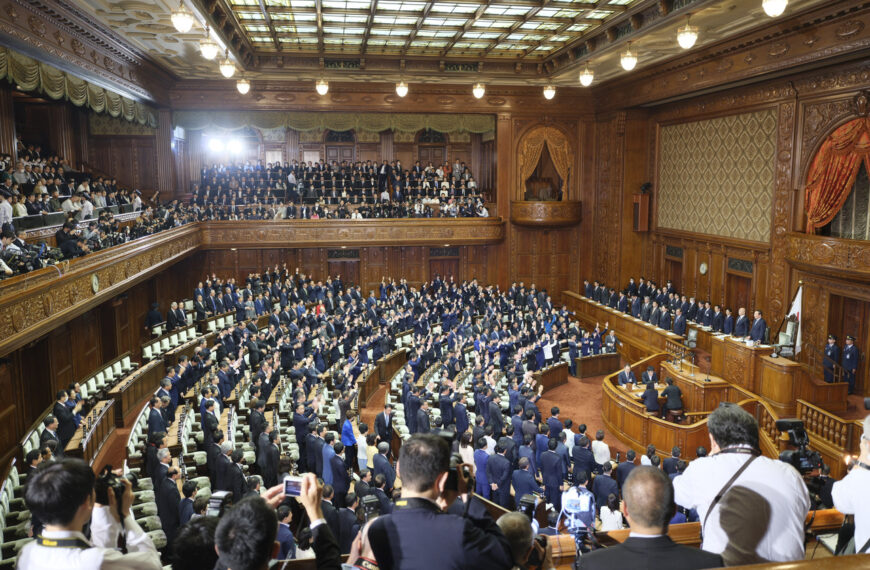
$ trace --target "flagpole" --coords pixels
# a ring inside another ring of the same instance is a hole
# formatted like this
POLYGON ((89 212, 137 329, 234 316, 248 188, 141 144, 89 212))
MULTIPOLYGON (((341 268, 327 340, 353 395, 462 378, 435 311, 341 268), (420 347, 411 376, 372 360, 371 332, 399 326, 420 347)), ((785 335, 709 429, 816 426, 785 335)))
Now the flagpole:
MULTIPOLYGON (((794 293, 788 306, 790 311, 791 307, 793 304, 798 294, 801 290, 802 284, 803 286, 803 281, 799 279, 798 283, 798 287, 794 293)), ((782 327, 788 318, 789 314, 786 314, 781 321, 776 333, 775 338, 779 339, 778 336, 781 331, 782 327)), ((774 342, 770 344, 775 344, 774 342)))

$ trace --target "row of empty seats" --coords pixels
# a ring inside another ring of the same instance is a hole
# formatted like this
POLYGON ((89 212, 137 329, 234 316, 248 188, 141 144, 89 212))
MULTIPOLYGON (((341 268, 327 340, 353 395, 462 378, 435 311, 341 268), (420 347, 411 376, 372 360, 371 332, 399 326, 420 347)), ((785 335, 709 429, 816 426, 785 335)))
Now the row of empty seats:
POLYGON ((166 334, 145 344, 142 349, 143 355, 143 359, 150 360, 162 357, 163 354, 189 341, 196 339, 198 335, 195 326, 189 325, 166 334))

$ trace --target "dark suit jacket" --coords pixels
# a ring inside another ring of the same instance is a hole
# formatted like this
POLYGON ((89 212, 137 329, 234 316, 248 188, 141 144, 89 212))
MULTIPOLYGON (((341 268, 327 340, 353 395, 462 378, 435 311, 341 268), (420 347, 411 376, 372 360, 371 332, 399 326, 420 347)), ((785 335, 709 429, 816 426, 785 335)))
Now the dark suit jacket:
POLYGON ((164 418, 160 411, 152 408, 149 412, 148 423, 148 434, 150 435, 154 433, 167 431, 166 423, 164 418))
POLYGON ((375 417, 375 432, 381 441, 391 442, 393 430, 392 422, 393 416, 391 413, 389 426, 388 427, 385 414, 382 412, 375 417))
POLYGON ((350 552, 353 541, 359 531, 360 527, 359 523, 354 512, 347 508, 338 509, 339 533, 339 548, 341 553, 346 554, 350 552))
POLYGON ((496 439, 504 430, 504 418, 499 403, 492 401, 489 404, 489 423, 493 428, 493 432, 496 439))
POLYGON ((311 540, 316 560, 317 570, 330 570, 340 567, 341 563, 340 549, 336 538, 328 524, 326 525, 320 524, 312 530, 312 536, 311 540))
POLYGON ((652 538, 629 537, 620 545, 594 551, 581 557, 579 568, 587 570, 611 570, 615 568, 651 569, 688 570, 721 567, 723 563, 721 556, 696 548, 676 544, 667 536, 652 538))
POLYGON ((53 414, 58 421, 57 433, 61 446, 65 446, 75 433, 76 427, 73 414, 71 408, 63 404, 56 402, 53 409, 53 414))
POLYGON ((624 481, 631 472, 636 466, 633 462, 624 461, 618 464, 613 474, 616 480, 619 487, 621 488, 624 481))
POLYGON ((415 433, 428 433, 431 429, 430 421, 428 413, 422 409, 418 409, 416 413, 416 423, 415 425, 416 429, 415 433))
POLYGON ((343 459, 337 455, 333 455, 330 459, 330 463, 333 480, 333 486, 336 494, 345 493, 349 492, 349 479, 346 466, 343 459))
MULTIPOLYGON (((339 536, 339 522, 337 509, 329 502, 322 500, 321 505, 322 511, 327 525, 332 532, 334 538, 339 536)), ((336 546, 337 548, 337 541, 336 546)))
POLYGON ((388 459, 379 453, 374 455, 373 461, 374 467, 373 476, 383 473, 386 479, 386 490, 388 491, 392 490, 396 476, 394 468, 390 464, 388 459))
POLYGON ((225 489, 233 493, 233 501, 236 502, 245 494, 247 487, 244 473, 243 473, 239 464, 231 463, 225 467, 227 468, 224 473, 224 485, 225 489))
POLYGON ((619 497, 619 491, 617 483, 612 477, 602 474, 594 478, 591 490, 595 496, 596 505, 606 505, 607 501, 608 495, 612 493, 619 497))
POLYGON ((179 513, 180 495, 175 481, 167 477, 162 479, 156 494, 156 501, 158 509, 158 514, 161 521, 164 532, 170 541, 173 539, 179 526, 179 513))
POLYGON ((187 523, 190 519, 193 513, 193 501, 188 498, 183 498, 180 502, 178 507, 179 513, 179 525, 183 525, 187 523))

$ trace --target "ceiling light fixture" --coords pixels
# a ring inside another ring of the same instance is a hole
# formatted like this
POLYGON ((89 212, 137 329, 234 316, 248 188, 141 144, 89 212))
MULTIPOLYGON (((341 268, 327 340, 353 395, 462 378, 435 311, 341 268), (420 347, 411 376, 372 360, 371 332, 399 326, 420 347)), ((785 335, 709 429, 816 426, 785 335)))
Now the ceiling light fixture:
POLYGON ((408 93, 409 89, 407 84, 403 81, 396 84, 396 94, 400 97, 405 97, 408 93))
POLYGON ((323 79, 320 79, 316 82, 315 86, 317 93, 322 96, 326 95, 329 89, 329 85, 327 81, 323 79))
POLYGON ((548 100, 552 100, 556 93, 556 88, 552 84, 548 84, 548 85, 544 87, 543 92, 544 98, 548 100))
POLYGON ((624 70, 629 71, 633 70, 637 64, 638 58, 636 54, 631 51, 631 42, 629 42, 626 51, 621 54, 620 59, 620 63, 624 70))
POLYGON ((788 4, 788 0, 763 0, 762 5, 764 12, 770 17, 777 17, 783 14, 788 4))
POLYGON ((687 16, 687 21, 685 26, 678 29, 677 38, 680 47, 687 50, 694 46, 698 37, 698 27, 690 25, 690 16, 687 16))
POLYGON ((485 84, 478 82, 473 85, 472 92, 475 98, 480 99, 485 95, 485 84))
POLYGON ((582 86, 587 87, 591 85, 593 81, 594 77, 593 71, 589 69, 587 61, 584 69, 579 76, 579 80, 582 86))
POLYGON ((219 67, 221 73, 224 77, 228 79, 232 77, 236 71, 234 63, 229 59, 228 52, 228 48, 225 53, 225 57, 224 60, 220 62, 219 67))
POLYGON ((214 60, 219 52, 219 45, 211 39, 208 25, 206 25, 205 32, 205 37, 201 40, 199 45, 202 57, 208 60, 214 60))
POLYGON ((193 26, 194 20, 193 16, 190 11, 186 9, 182 1, 180 0, 178 9, 171 11, 171 21, 176 30, 181 33, 186 33, 190 31, 193 26))
POLYGON ((236 86, 240 94, 244 95, 249 92, 251 86, 250 81, 244 78, 242 78, 237 81, 236 86))

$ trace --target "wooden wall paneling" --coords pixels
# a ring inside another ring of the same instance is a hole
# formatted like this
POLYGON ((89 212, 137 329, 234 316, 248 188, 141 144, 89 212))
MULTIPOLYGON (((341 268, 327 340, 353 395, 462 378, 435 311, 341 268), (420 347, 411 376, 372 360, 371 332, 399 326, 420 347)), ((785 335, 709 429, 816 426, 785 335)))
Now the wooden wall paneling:
POLYGON ((367 297, 369 291, 374 290, 377 297, 378 293, 378 288, 380 283, 383 278, 387 277, 388 267, 388 262, 386 248, 378 247, 372 247, 370 248, 365 248, 360 252, 361 266, 360 278, 363 296, 367 297))
POLYGON ((19 397, 5 397, 0 405, 0 453, 4 462, 14 454, 16 445, 21 434, 26 428, 23 421, 19 402, 23 402, 26 396, 20 388, 15 360, 10 358, 0 361, 0 392, 8 395, 15 394, 19 397))
POLYGON ((172 151, 174 163, 174 170, 175 176, 173 189, 175 194, 182 195, 190 192, 190 175, 188 165, 190 160, 188 150, 188 143, 186 139, 173 137, 172 142, 172 151))
MULTIPOLYGON (((638 192, 642 184, 650 180, 652 175, 646 171, 647 141, 648 118, 646 113, 632 113, 625 121, 625 135, 622 140, 625 145, 623 171, 623 183, 619 197, 613 200, 620 201, 621 214, 619 219, 621 238, 620 239, 617 288, 621 287, 628 283, 629 277, 637 277, 648 234, 644 232, 634 232, 633 227, 633 207, 632 196, 638 192)), ((601 236, 608 240, 613 236, 601 236)))
POLYGON ((358 160, 363 162, 371 160, 380 162, 383 157, 381 153, 381 143, 358 143, 357 149, 358 155, 358 160))
MULTIPOLYGON (((514 145, 513 122, 510 115, 506 113, 502 113, 497 116, 496 125, 495 154, 495 163, 502 166, 497 169, 494 188, 497 205, 497 215, 504 219, 509 221, 510 205, 510 196, 514 195, 514 175, 515 161, 513 156, 515 152, 514 145)), ((515 246, 510 222, 507 222, 505 242, 497 248, 497 265, 499 269, 497 283, 505 290, 508 286, 508 282, 511 277, 511 265, 512 255, 511 248, 515 246)))
POLYGON ((413 143, 394 143, 393 147, 395 159, 401 162, 403 169, 408 170, 414 165, 415 159, 415 147, 413 143))
MULTIPOLYGON (((51 394, 56 390, 56 386, 65 386, 74 380, 75 376, 71 337, 73 333, 72 321, 58 327, 51 332, 48 339, 48 352, 50 360, 50 374, 44 393, 51 394)), ((48 401, 51 402, 50 395, 48 401)))
POLYGON ((389 130, 380 132, 380 150, 378 160, 384 160, 391 161, 395 159, 393 144, 393 131, 389 130))

